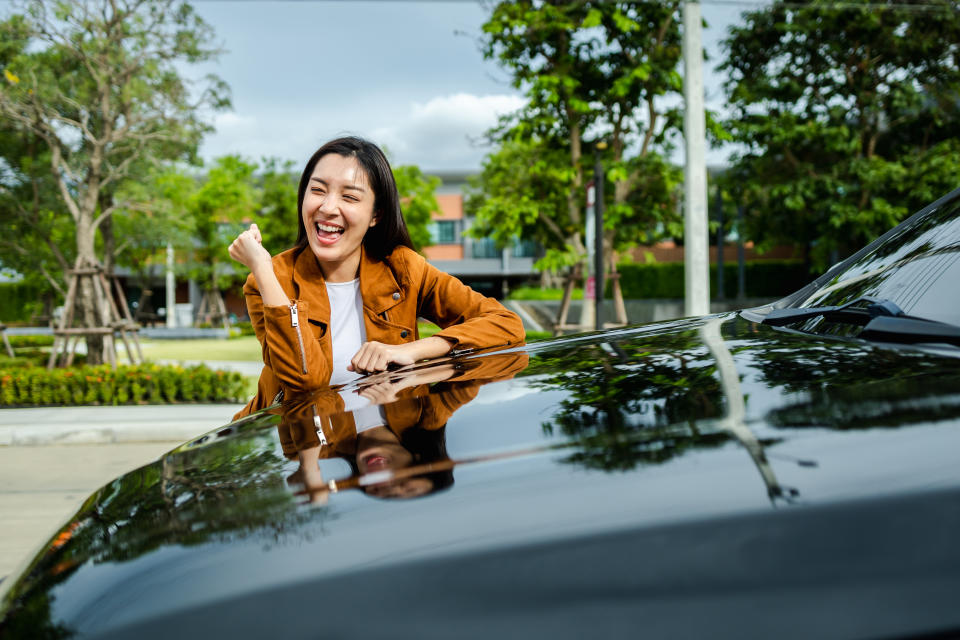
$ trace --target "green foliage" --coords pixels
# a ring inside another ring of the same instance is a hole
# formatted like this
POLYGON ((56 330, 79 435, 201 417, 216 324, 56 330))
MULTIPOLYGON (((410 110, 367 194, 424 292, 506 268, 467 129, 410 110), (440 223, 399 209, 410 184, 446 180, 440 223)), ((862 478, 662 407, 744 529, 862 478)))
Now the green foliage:
POLYGON ((604 170, 605 224, 604 241, 606 258, 613 262, 615 252, 678 230, 677 209, 679 171, 665 162, 680 126, 680 112, 670 105, 669 95, 682 89, 677 67, 680 59, 679 2, 640 3, 577 1, 550 3, 525 1, 496 3, 484 28, 484 56, 498 61, 510 74, 515 87, 525 90, 527 105, 487 134, 496 147, 486 158, 481 176, 473 183, 467 209, 479 220, 471 231, 476 237, 493 236, 502 247, 517 237, 542 243, 547 253, 536 268, 558 270, 577 265, 586 255, 583 233, 586 184, 598 158, 604 170))
POLYGON ((50 370, 37 366, 0 368, 0 406, 43 406, 153 404, 184 402, 237 402, 243 399, 246 382, 242 374, 210 369, 203 365, 187 367, 151 364, 134 365, 121 365, 113 370, 109 365, 87 366, 50 370))
POLYGON ((294 163, 290 161, 283 161, 277 158, 264 158, 257 176, 260 198, 256 221, 261 231, 263 245, 273 256, 294 246, 298 233, 297 191, 299 175, 294 169, 294 163))
POLYGON ((839 258, 863 245, 933 199, 957 186, 957 168, 960 164, 960 65, 955 46, 960 40, 960 16, 953 1, 933 0, 921 12, 908 5, 890 4, 882 10, 819 0, 796 6, 780 2, 745 14, 745 26, 732 28, 722 69, 730 75, 726 87, 735 114, 729 125, 735 140, 745 147, 729 176, 729 189, 747 204, 747 233, 761 248, 788 242, 804 248, 818 269, 827 267, 834 252, 839 258))
POLYGON ((431 222, 432 214, 440 209, 435 197, 435 190, 442 183, 438 177, 424 175, 417 165, 402 165, 393 167, 393 172, 401 200, 403 211, 403 216, 408 228, 415 250, 419 250, 432 243, 428 226, 431 222))
POLYGON ((42 282, 29 282, 25 281, 14 283, 0 283, 0 322, 24 322, 29 321, 30 317, 40 310, 39 300, 44 287, 42 282))
MULTIPOLYGON (((657 263, 643 264, 631 263, 618 266, 622 291, 625 299, 678 299, 684 297, 684 263, 657 263)), ((807 284, 813 278, 800 260, 760 260, 747 262, 745 266, 746 298, 773 298, 787 295, 807 284)), ((564 291, 560 288, 517 287, 510 292, 508 299, 519 300, 561 300, 564 291)), ((738 264, 726 262, 724 266, 724 297, 731 299, 737 296, 738 264)), ((710 264, 712 295, 716 296, 716 265, 710 264)), ((571 299, 580 300, 583 296, 583 290, 575 287, 571 299)), ((606 280, 606 298, 611 296, 611 283, 606 280)))
POLYGON ((54 344, 54 335, 8 335, 7 337, 13 349, 33 349, 41 347, 49 347, 54 344))
POLYGON ((202 177, 197 188, 190 196, 187 203, 187 212, 193 222, 194 259, 189 270, 190 277, 219 289, 240 283, 247 274, 237 272, 226 250, 234 238, 249 222, 254 221, 261 195, 254 178, 256 165, 235 155, 227 155, 215 159, 212 166, 202 177), (219 265, 231 265, 230 268, 219 268, 219 265))
MULTIPOLYGON (((676 299, 684 297, 684 263, 653 263, 649 264, 624 264, 618 268, 623 295, 627 299, 676 299)), ((801 260, 763 260, 747 262, 745 266, 745 295, 749 298, 774 298, 789 294, 803 286, 813 279, 801 260)), ((734 298, 737 294, 737 265, 733 263, 724 263, 724 294, 726 298, 734 298)), ((715 297, 716 264, 710 264, 710 270, 713 293, 715 297)), ((607 296, 611 290, 607 284, 607 296)))
MULTIPOLYGON (((563 290, 559 288, 522 287, 518 287, 511 290, 508 299, 515 300, 562 300, 563 290)), ((582 288, 573 288, 571 299, 580 300, 584 297, 582 288)))
MULTIPOLYGON (((0 166, 11 168, 10 180, 2 180, 12 197, 0 199, 0 208, 7 209, 11 200, 20 202, 15 217, 1 216, 0 236, 7 237, 14 249, 3 261, 33 279, 40 275, 61 295, 65 293, 63 272, 76 264, 83 266, 105 263, 111 267, 115 235, 111 216, 121 211, 139 211, 144 203, 123 198, 122 183, 143 178, 148 168, 167 161, 191 161, 203 134, 210 129, 201 117, 229 105, 226 86, 214 74, 192 81, 181 75, 189 65, 214 59, 218 51, 207 46, 213 39, 212 30, 189 5, 181 2, 113 2, 109 0, 30 0, 22 3, 23 13, 10 15, 0 23, 0 65, 4 76, 0 83, 0 136, 13 138, 17 144, 0 144, 0 166)), ((79 295, 80 318, 92 323, 97 307, 106 303, 95 295, 79 295)))
POLYGON ((145 170, 145 174, 135 179, 126 180, 119 186, 116 196, 118 200, 129 204, 119 207, 113 216, 114 232, 121 241, 115 248, 113 257, 116 263, 130 268, 145 283, 151 267, 165 267, 166 259, 165 249, 168 243, 177 249, 191 247, 195 221, 186 214, 191 197, 196 188, 196 178, 187 168, 176 164, 154 165, 145 170))
POLYGON ((548 140, 517 137, 501 139, 499 147, 486 156, 480 175, 470 178, 470 187, 466 195, 465 210, 474 219, 468 234, 475 238, 492 237, 499 247, 509 246, 517 237, 538 242, 552 256, 543 266, 554 270, 567 266, 579 258, 577 251, 569 244, 569 238, 578 232, 569 216, 567 196, 573 185, 574 172, 569 168, 569 156, 561 141, 555 138, 548 140))
POLYGON ((256 334, 251 322, 247 321, 243 321, 241 322, 232 323, 230 338, 235 338, 251 336, 256 334))

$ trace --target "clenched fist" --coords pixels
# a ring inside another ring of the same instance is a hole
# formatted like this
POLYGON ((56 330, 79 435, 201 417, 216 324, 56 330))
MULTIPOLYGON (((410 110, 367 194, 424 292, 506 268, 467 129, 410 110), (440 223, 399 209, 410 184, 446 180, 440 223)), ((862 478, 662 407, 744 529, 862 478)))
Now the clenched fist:
POLYGON ((231 258, 243 264, 252 271, 257 264, 271 264, 271 255, 262 245, 262 236, 256 224, 251 224, 249 228, 241 233, 237 237, 231 244, 228 251, 231 258))

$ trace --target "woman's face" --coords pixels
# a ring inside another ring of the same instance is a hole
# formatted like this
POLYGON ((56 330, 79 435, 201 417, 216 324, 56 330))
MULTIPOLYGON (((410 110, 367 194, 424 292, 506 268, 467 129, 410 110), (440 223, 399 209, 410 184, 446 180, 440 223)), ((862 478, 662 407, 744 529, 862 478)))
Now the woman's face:
MULTIPOLYGON (((394 471, 410 466, 413 462, 413 455, 401 445, 396 435, 385 426, 380 426, 358 434, 356 461, 360 474, 368 474, 380 471, 394 471)), ((410 498, 426 494, 434 487, 431 480, 421 477, 410 477, 401 479, 394 479, 368 486, 363 490, 368 494, 383 498, 410 498)))
POLYGON ((349 281, 357 277, 362 241, 368 229, 378 222, 374 211, 375 199, 366 174, 355 158, 328 153, 320 159, 315 166, 305 193, 301 213, 310 247, 316 257, 327 280, 333 282, 349 281))

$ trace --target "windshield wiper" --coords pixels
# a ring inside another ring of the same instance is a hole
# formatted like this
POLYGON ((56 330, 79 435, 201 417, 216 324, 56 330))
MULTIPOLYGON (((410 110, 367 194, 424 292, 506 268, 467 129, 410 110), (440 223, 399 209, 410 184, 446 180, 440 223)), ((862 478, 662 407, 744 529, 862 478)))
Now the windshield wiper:
POLYGON ((772 310, 761 323, 773 326, 781 326, 821 316, 832 322, 841 322, 863 326, 858 338, 881 342, 916 343, 942 342, 960 346, 960 327, 938 321, 907 315, 893 301, 865 296, 843 305, 772 310))
POLYGON ((854 324, 864 325, 874 318, 882 316, 904 316, 903 312, 893 301, 864 296, 843 305, 800 308, 775 309, 766 315, 762 323, 774 326, 781 326, 821 316, 834 321, 848 322, 854 324), (868 303, 865 307, 861 306, 864 302, 868 303))

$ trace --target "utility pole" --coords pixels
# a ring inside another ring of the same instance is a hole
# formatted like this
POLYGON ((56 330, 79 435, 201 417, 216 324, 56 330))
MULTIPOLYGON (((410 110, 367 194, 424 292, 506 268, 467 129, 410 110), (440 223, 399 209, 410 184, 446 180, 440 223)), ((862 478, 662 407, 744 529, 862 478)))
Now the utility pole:
POLYGON ((594 327, 596 323, 596 283, 594 270, 595 266, 595 240, 594 235, 596 231, 595 221, 596 191, 595 183, 591 182, 587 184, 585 226, 585 247, 587 251, 587 258, 585 268, 584 288, 580 320, 580 330, 587 331, 594 327))
POLYGON ((725 299, 724 263, 725 233, 725 223, 723 207, 723 199, 722 190, 719 179, 715 179, 715 183, 716 194, 715 198, 716 214, 716 218, 718 225, 716 244, 717 248, 717 299, 721 301, 725 299))
POLYGON ((166 251, 166 325, 169 329, 177 326, 175 303, 176 299, 175 288, 174 261, 174 250, 172 244, 168 243, 166 251))
POLYGON ((595 245, 594 254, 595 302, 596 308, 595 315, 596 329, 601 330, 604 326, 603 310, 604 292, 604 236, 603 232, 604 226, 604 187, 605 177, 600 152, 604 150, 607 146, 606 142, 601 141, 596 144, 594 175, 595 194, 594 239, 595 245))
POLYGON ((702 315, 709 313, 710 286, 709 281, 709 245, 707 215, 707 193, 705 151, 706 143, 702 64, 703 56, 701 37, 702 22, 699 2, 686 0, 683 5, 684 96, 685 100, 684 129, 686 156, 684 189, 685 253, 685 316, 702 315))

